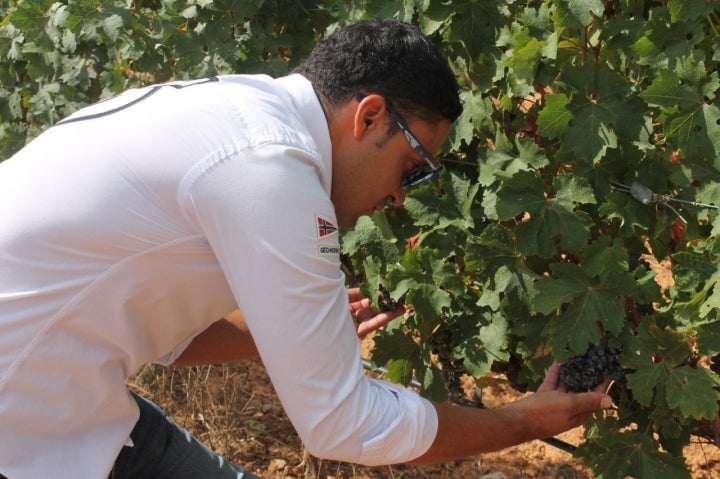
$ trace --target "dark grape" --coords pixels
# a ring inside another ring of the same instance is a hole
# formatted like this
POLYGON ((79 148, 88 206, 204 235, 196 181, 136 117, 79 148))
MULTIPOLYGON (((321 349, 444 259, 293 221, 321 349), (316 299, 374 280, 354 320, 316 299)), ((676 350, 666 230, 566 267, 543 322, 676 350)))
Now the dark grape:
POLYGON ((635 306, 638 313, 639 314, 643 316, 653 315, 654 313, 654 308, 652 304, 641 304, 635 303, 635 306))
POLYGON ((378 294, 379 296, 378 303, 381 311, 386 312, 395 310, 405 302, 403 298, 397 301, 393 299, 390 295, 389 291, 382 285, 380 284, 378 294))
POLYGON ((450 328, 446 326, 442 326, 430 337, 428 342, 441 367, 441 373, 448 391, 449 399, 456 403, 468 405, 468 401, 465 396, 465 392, 462 385, 462 378, 466 371, 463 362, 463 358, 456 358, 453 351, 456 343, 450 328))
POLYGON ((716 373, 716 374, 720 375, 720 355, 715 355, 710 358, 710 369, 716 373))
POLYGON ((585 354, 573 357, 560 367, 560 380, 573 392, 589 391, 603 382, 606 375, 612 379, 617 380, 624 376, 624 371, 619 364, 619 358, 620 350, 616 348, 609 348, 607 338, 603 337, 600 344, 590 346, 585 354))
POLYGON ((645 258, 641 257, 638 257, 631 261, 631 269, 635 269, 638 267, 642 267, 646 270, 650 270, 651 268, 651 264, 645 258))

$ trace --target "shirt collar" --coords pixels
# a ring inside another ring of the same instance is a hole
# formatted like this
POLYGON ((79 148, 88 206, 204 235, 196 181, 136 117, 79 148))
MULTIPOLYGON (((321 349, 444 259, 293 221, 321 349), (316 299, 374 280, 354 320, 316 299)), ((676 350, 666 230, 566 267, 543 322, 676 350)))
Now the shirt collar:
POLYGON ((315 142, 324 168, 327 174, 323 174, 321 179, 324 187, 329 195, 332 172, 332 150, 328 123, 320 102, 310 81, 300 74, 292 74, 277 79, 290 96, 302 120, 315 142))

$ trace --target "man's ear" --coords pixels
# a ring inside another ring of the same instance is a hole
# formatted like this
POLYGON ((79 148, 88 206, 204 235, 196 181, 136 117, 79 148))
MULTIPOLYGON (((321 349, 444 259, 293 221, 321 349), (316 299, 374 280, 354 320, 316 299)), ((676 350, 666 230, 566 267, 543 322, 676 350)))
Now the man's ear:
POLYGON ((380 127, 383 123, 386 111, 385 99, 380 95, 373 94, 365 96, 358 104, 354 118, 354 127, 353 132, 355 137, 359 138, 376 128, 380 127))

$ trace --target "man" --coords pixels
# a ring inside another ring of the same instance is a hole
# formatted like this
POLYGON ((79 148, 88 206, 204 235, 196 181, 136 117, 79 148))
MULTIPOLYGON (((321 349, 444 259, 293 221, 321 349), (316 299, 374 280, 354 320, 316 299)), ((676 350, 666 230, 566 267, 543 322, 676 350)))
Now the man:
POLYGON ((137 89, 85 109, 54 125, 0 167, 0 472, 9 478, 256 477, 210 452, 167 419, 155 405, 126 390, 125 381, 145 363, 214 363, 259 354, 287 413, 310 452, 321 457, 366 464, 431 463, 497 449, 554 434, 581 424, 594 410, 609 406, 609 398, 600 392, 568 394, 552 368, 539 393, 493 411, 434 404, 405 389, 364 376, 357 337, 400 314, 376 315, 357 291, 346 292, 339 259, 338 226, 352 226, 358 217, 404 201, 407 189, 432 177, 440 166, 431 153, 439 150, 461 110, 457 84, 446 62, 417 29, 392 20, 375 20, 351 25, 322 42, 294 74, 277 80, 264 76, 226 76, 137 89))

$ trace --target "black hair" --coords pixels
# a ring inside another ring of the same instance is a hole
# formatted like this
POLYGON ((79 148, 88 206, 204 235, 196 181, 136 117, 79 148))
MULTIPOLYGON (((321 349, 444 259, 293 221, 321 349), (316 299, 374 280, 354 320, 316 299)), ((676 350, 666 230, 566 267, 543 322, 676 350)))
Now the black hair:
POLYGON ((355 23, 340 29, 318 44, 304 61, 292 71, 301 74, 311 81, 325 107, 331 111, 354 97, 357 92, 380 94, 390 101, 404 115, 432 122, 444 119, 455 121, 462 112, 458 82, 447 61, 429 39, 417 27, 391 19, 375 19, 355 23))

